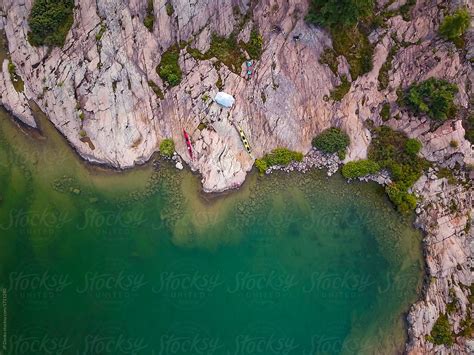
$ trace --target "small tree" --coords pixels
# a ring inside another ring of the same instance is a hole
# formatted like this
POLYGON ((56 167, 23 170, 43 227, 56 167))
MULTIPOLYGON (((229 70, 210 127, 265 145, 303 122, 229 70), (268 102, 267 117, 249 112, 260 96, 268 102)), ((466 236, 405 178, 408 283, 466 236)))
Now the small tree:
POLYGON ((454 104, 454 95, 459 91, 456 85, 440 79, 431 78, 418 84, 412 85, 405 94, 404 100, 408 107, 416 113, 424 113, 436 120, 444 121, 450 116, 454 115, 456 111, 456 107, 454 104))
POLYGON ((415 155, 420 151, 422 147, 422 143, 417 139, 407 139, 407 140, 405 144, 405 151, 409 154, 414 156, 415 155))
POLYGON ((173 156, 175 149, 175 145, 173 140, 171 139, 164 139, 160 144, 160 145, 159 149, 162 156, 167 157, 169 158, 173 156))
POLYGON ((349 136, 339 128, 334 128, 334 127, 326 130, 321 133, 312 140, 312 146, 326 153, 334 153, 342 151, 345 151, 350 142, 349 136))
POLYGON ((470 16, 468 10, 463 8, 464 9, 459 9, 451 15, 446 16, 441 24, 439 28, 439 32, 442 37, 448 40, 454 41, 461 37, 466 31, 470 25, 470 16))
POLYGON ((174 86, 179 85, 182 79, 182 72, 179 63, 179 59, 180 51, 177 46, 173 46, 163 53, 160 64, 156 68, 157 72, 164 82, 173 87, 174 86))

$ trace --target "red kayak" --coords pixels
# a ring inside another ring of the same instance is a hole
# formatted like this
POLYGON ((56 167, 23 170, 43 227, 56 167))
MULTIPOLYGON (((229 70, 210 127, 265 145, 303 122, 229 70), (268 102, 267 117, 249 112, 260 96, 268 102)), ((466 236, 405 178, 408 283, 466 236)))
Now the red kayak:
POLYGON ((192 160, 193 157, 193 152, 191 143, 190 138, 187 132, 183 129, 183 132, 187 147, 188 151, 192 160))

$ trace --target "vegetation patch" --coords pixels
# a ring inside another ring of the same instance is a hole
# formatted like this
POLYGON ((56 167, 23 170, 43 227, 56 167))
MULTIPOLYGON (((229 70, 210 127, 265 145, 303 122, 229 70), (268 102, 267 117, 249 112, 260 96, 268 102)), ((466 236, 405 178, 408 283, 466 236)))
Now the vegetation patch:
POLYGON ((406 135, 401 132, 393 130, 386 126, 382 126, 375 129, 373 138, 370 146, 368 155, 369 159, 379 164, 380 167, 389 170, 392 177, 393 183, 385 189, 390 199, 397 207, 400 212, 405 213, 413 210, 416 206, 416 198, 412 195, 408 193, 408 189, 419 179, 425 169, 429 167, 429 163, 416 155, 422 147, 419 141, 409 139, 406 135))
POLYGON ((165 157, 170 158, 173 156, 175 149, 175 144, 173 140, 171 139, 164 139, 160 144, 159 150, 160 150, 161 155, 165 157))
POLYGON ((18 75, 16 71, 16 67, 12 61, 10 60, 8 64, 8 71, 10 75, 11 80, 14 87, 17 92, 23 92, 24 90, 24 83, 20 76, 18 75))
POLYGON ((164 99, 164 95, 162 91, 155 82, 154 82, 150 80, 149 79, 148 83, 151 89, 153 90, 157 97, 163 100, 164 99))
POLYGON ((321 133, 312 140, 312 146, 325 153, 345 152, 346 149, 350 142, 350 139, 348 135, 340 129, 332 127, 332 128, 327 129, 321 133))
POLYGON ((465 130, 465 138, 472 144, 474 144, 474 114, 471 114, 464 119, 462 123, 465 130))
POLYGON ((107 29, 106 25, 101 22, 99 31, 96 33, 95 37, 97 42, 101 41, 102 38, 107 29))
POLYGON ((172 16, 174 13, 174 9, 173 5, 169 2, 167 2, 165 6, 166 8, 166 12, 168 16, 172 16))
POLYGON ((341 80, 341 84, 336 87, 335 88, 330 94, 330 98, 334 100, 335 101, 341 101, 344 97, 349 91, 351 87, 351 83, 348 81, 346 76, 342 76, 341 80))
POLYGON ((49 45, 62 47, 69 31, 73 23, 74 0, 35 0, 28 19, 28 24, 31 30, 28 34, 28 39, 31 45, 36 46, 49 45))
POLYGON ((233 72, 240 75, 242 64, 246 59, 238 43, 237 42, 235 34, 232 34, 228 37, 223 37, 213 34, 211 40, 210 49, 205 53, 201 53, 198 49, 188 48, 187 51, 195 60, 207 60, 214 57, 229 68, 233 72))
POLYGON ((311 0, 309 12, 306 18, 309 22, 325 27, 331 28, 346 27, 350 27, 355 26, 360 19, 371 16, 375 5, 373 0, 311 0))
POLYGON ((357 26, 353 28, 344 30, 338 29, 331 30, 333 41, 333 47, 337 54, 338 55, 343 55, 347 60, 350 67, 350 73, 353 80, 362 75, 369 72, 373 67, 372 59, 374 48, 370 43, 366 34, 361 31, 357 26))
POLYGON ((405 145, 405 152, 414 157, 415 156, 418 154, 422 147, 422 143, 417 139, 411 138, 412 139, 407 139, 405 145))
POLYGON ((338 72, 338 65, 337 56, 335 52, 332 48, 326 48, 321 55, 318 61, 322 64, 326 64, 331 70, 336 76, 338 72))
POLYGON ((209 51, 204 55, 209 58, 215 57, 233 71, 240 71, 241 64, 246 60, 237 42, 235 34, 232 34, 228 37, 222 37, 214 34, 212 37, 209 51))
POLYGON ((163 81, 167 83, 171 87, 179 85, 182 79, 182 73, 181 69, 179 65, 179 59, 180 51, 179 47, 175 45, 176 46, 171 47, 165 52, 163 53, 160 64, 157 67, 157 72, 163 81))
POLYGON ((364 176, 376 173, 380 170, 380 166, 376 162, 369 160, 360 160, 354 161, 349 162, 343 166, 342 171, 342 175, 346 178, 355 178, 364 176))
POLYGON ((155 17, 154 16, 154 5, 153 0, 148 0, 147 5, 146 14, 143 22, 145 27, 151 32, 153 31, 155 17))
POLYGON ((389 82, 389 72, 392 68, 392 64, 394 56, 398 52, 399 48, 399 44, 394 44, 391 49, 384 64, 382 66, 379 72, 378 78, 379 84, 379 90, 383 90, 387 88, 388 88, 389 82))
POLYGON ((464 47, 463 35, 468 29, 470 25, 470 17, 469 13, 466 8, 461 8, 452 14, 445 17, 439 28, 439 32, 440 36, 455 43, 457 47, 464 47))
POLYGON ((390 118, 390 106, 388 103, 384 103, 380 112, 380 116, 384 122, 388 121, 390 118))
POLYGON ((456 184, 456 179, 453 174, 452 172, 453 171, 447 168, 443 167, 441 168, 439 168, 439 170, 437 173, 437 177, 440 178, 445 178, 447 179, 449 184, 453 185, 456 184))
POLYGON ((446 314, 441 314, 435 323, 433 327, 429 336, 427 336, 427 340, 434 344, 439 345, 445 345, 449 346, 453 345, 454 341, 453 330, 451 325, 446 314))
POLYGON ((269 153, 263 156, 262 158, 255 161, 255 165, 261 174, 265 172, 270 166, 280 165, 281 166, 285 166, 294 161, 302 161, 303 157, 303 153, 299 152, 292 151, 286 148, 276 148, 269 153))
POLYGON ((251 59, 255 60, 259 60, 263 52, 263 38, 259 31, 255 26, 251 31, 249 40, 246 44, 242 41, 238 42, 235 31, 227 37, 220 36, 216 34, 211 35, 211 40, 210 47, 207 52, 203 53, 197 49, 188 47, 187 51, 195 60, 208 60, 212 58, 216 58, 220 64, 221 63, 225 65, 233 72, 240 75, 242 70, 242 65, 247 59, 243 51, 247 52, 251 59))
POLYGON ((257 28, 253 28, 250 34, 250 38, 248 43, 244 43, 240 45, 246 50, 249 55, 251 59, 258 60, 260 59, 263 52, 263 38, 259 32, 257 28))
POLYGON ((415 114, 426 114, 431 118, 439 121, 443 121, 455 115, 457 110, 454 101, 454 97, 458 90, 456 85, 440 79, 431 78, 418 84, 412 85, 407 91, 404 96, 404 102, 415 114))
POLYGON ((405 21, 410 21, 411 19, 411 15, 412 9, 416 4, 416 0, 407 0, 405 4, 401 6, 399 10, 402 17, 405 21))

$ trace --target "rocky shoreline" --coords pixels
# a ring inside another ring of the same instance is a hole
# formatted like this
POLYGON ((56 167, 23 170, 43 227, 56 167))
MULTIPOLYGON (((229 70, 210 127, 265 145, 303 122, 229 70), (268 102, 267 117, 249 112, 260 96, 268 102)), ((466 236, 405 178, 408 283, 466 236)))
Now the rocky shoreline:
MULTIPOLYGON (((436 168, 421 178, 412 189, 419 199, 415 225, 425 232, 424 242, 427 270, 427 281, 422 299, 413 306, 408 316, 409 334, 408 353, 473 353, 474 343, 459 333, 473 317, 472 298, 474 239, 471 224, 473 217, 473 178, 467 171, 474 162, 473 146, 466 140, 462 120, 458 117, 435 127, 425 118, 416 117, 399 107, 397 91, 419 81, 432 77, 443 78, 459 86, 456 103, 462 113, 472 109, 473 87, 474 29, 467 32, 465 49, 459 50, 451 43, 439 39, 436 33, 440 20, 447 12, 465 5, 472 13, 474 4, 468 1, 417 0, 411 9, 409 18, 396 13, 407 1, 376 1, 395 14, 370 33, 369 40, 374 49, 372 70, 357 78, 351 79, 348 60, 342 55, 338 57, 335 71, 319 60, 327 48, 334 46, 327 31, 306 24, 304 18, 309 1, 262 0, 258 2, 225 0, 193 3, 183 0, 170 1, 176 11, 171 15, 166 12, 165 1, 154 0, 155 26, 149 31, 143 23, 148 1, 76 0, 74 23, 63 48, 32 47, 27 39, 27 20, 33 1, 4 0, 0 6, 0 31, 5 31, 8 39, 8 54, 2 65, 0 75, 0 103, 17 118, 31 127, 36 127, 29 101, 34 101, 84 160, 121 169, 129 168, 147 162, 157 150, 161 139, 173 138, 176 143, 175 165, 179 168, 185 163, 201 174, 204 192, 220 192, 240 186, 255 161, 243 149, 235 123, 244 129, 257 158, 279 146, 308 153, 302 162, 268 170, 305 171, 311 168, 327 168, 330 176, 345 162, 365 158, 371 140, 370 127, 385 124, 423 142, 421 155, 432 163, 454 172, 454 177, 440 176, 436 168), (263 53, 256 65, 252 80, 246 80, 244 64, 240 74, 217 62, 215 58, 200 60, 190 54, 189 48, 206 52, 210 47, 213 33, 227 38, 233 33, 239 40, 247 41, 253 27, 259 28, 264 44, 263 53), (352 140, 343 163, 338 157, 325 155, 311 149, 311 138, 329 126, 341 127, 352 140), (175 87, 167 87, 155 70, 164 52, 177 43, 189 46, 179 49, 179 64, 183 71, 183 81, 175 87), (446 314, 458 341, 453 346, 435 345, 426 340, 440 314, 446 314), (224 109, 209 99, 222 89, 233 94, 237 102, 232 109, 224 109), (342 82, 344 76, 351 87, 340 101, 331 99, 331 94, 342 82), (197 159, 190 159, 182 135, 183 128, 190 132, 197 159), (17 90, 11 77, 9 61, 15 65, 16 73, 24 83, 24 90, 17 90), (388 86, 380 88, 380 74, 388 64, 390 68, 385 74, 388 86), (383 119, 381 110, 388 106, 389 116, 383 119), (244 14, 248 21, 241 25, 244 14)), ((391 180, 386 173, 363 178, 386 184, 391 180)))
MULTIPOLYGON (((416 183, 411 190, 419 200, 416 211, 415 227, 424 233, 423 248, 426 264, 426 275, 421 299, 411 307, 407 318, 409 339, 405 352, 411 354, 424 354, 428 353, 445 354, 468 354, 474 352, 474 341, 461 337, 458 342, 451 347, 433 344, 426 340, 440 314, 448 313, 448 304, 454 304, 455 308, 448 317, 453 327, 453 333, 457 335, 464 329, 464 322, 473 318, 472 286, 474 279, 472 271, 473 266, 472 259, 474 252, 474 234, 470 224, 474 217, 474 189, 472 176, 466 171, 456 171, 452 181, 445 177, 440 178, 436 175, 441 170, 437 167, 429 169, 416 183)), ((313 149, 304 158, 302 162, 294 162, 285 167, 279 166, 270 167, 265 174, 270 174, 276 170, 288 172, 296 171, 304 173, 313 168, 326 169, 328 177, 337 172, 342 163, 336 154, 325 154, 313 149)), ((373 181, 383 186, 391 183, 390 174, 384 170, 379 173, 357 179, 364 182, 373 181)))

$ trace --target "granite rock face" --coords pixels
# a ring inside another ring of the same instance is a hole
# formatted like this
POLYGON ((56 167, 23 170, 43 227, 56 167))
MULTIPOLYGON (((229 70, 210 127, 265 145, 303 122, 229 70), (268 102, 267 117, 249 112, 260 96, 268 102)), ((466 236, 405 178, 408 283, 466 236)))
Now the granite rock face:
POLYGON ((430 333, 433 326, 440 314, 447 314, 453 329, 453 334, 459 334, 464 327, 461 323, 472 317, 473 310, 469 287, 474 281, 472 270, 472 258, 474 254, 474 234, 470 224, 474 216, 473 204, 474 194, 472 181, 468 181, 468 177, 460 177, 464 184, 452 184, 445 178, 438 178, 434 171, 419 180, 412 189, 424 198, 417 210, 416 224, 425 232, 424 245, 428 279, 424 292, 424 299, 413 305, 408 316, 410 341, 407 348, 413 354, 432 352, 445 354, 452 353, 461 354, 473 353, 464 337, 459 337, 457 343, 452 347, 447 347, 443 345, 435 346, 426 340, 426 335, 430 333), (456 305, 454 311, 448 309, 448 303, 456 305))
MULTIPOLYGON (((274 148, 282 146, 307 153, 312 137, 324 129, 336 125, 346 130, 351 139, 346 161, 365 158, 370 139, 366 121, 380 122, 379 111, 382 102, 395 102, 397 88, 431 76, 436 76, 464 84, 472 74, 469 63, 448 44, 433 36, 441 12, 434 1, 420 1, 413 12, 413 20, 408 22, 397 16, 389 19, 386 28, 376 30, 370 37, 375 47, 373 70, 352 82, 351 89, 339 103, 329 99, 330 92, 342 79, 317 60, 324 49, 331 46, 331 39, 324 30, 305 24, 304 19, 308 5, 307 0, 285 1, 195 1, 176 0, 171 2, 174 12, 168 16, 164 0, 154 0, 155 23, 151 33, 143 24, 148 1, 77 0, 73 26, 63 48, 33 48, 27 41, 27 18, 33 1, 4 0, 1 11, 11 57, 25 83, 25 95, 15 95, 4 78, 0 86, 4 105, 27 124, 33 125, 25 99, 34 100, 84 159, 118 168, 127 168, 147 161, 156 150, 162 138, 171 137, 177 144, 177 151, 192 169, 201 172, 205 191, 220 191, 241 185, 255 160, 243 150, 238 133, 232 123, 237 123, 245 131, 257 157, 274 148), (256 65, 253 80, 246 81, 244 64, 240 76, 224 66, 214 65, 216 59, 197 61, 183 48, 179 59, 185 77, 177 87, 167 88, 156 72, 162 53, 172 45, 187 42, 189 46, 204 51, 209 48, 212 33, 228 37, 234 30, 240 40, 248 40, 250 28, 258 26, 264 40, 264 53, 256 65), (378 90, 378 74, 396 40, 404 45, 394 57, 388 90, 378 90), (236 97, 236 105, 230 110, 202 97, 215 97, 220 81, 224 90, 236 97), (190 133, 197 154, 193 161, 187 154, 182 132, 184 127, 190 133), (154 82, 164 94, 163 98, 158 97, 148 83, 154 82), (209 129, 198 130, 199 123, 205 121, 209 129), (85 134, 93 145, 80 141, 85 134), (242 25, 243 14, 249 15, 249 20, 242 25), (435 49, 437 60, 432 60, 435 49)), ((469 98, 464 85, 460 85, 459 104, 467 108, 469 98)), ((347 61, 340 56, 339 74, 347 73, 347 61)), ((465 158, 471 148, 460 137, 465 158)), ((439 154, 427 148, 426 155, 436 160, 439 154)))
MULTIPOLYGON (((467 6, 472 13, 474 4, 466 0, 418 0, 410 12, 410 21, 397 14, 386 21, 386 25, 373 30, 369 38, 374 47, 373 70, 352 80, 350 89, 340 102, 331 99, 330 94, 345 74, 350 80, 348 60, 338 57, 337 74, 319 60, 324 50, 333 44, 326 30, 305 24, 308 0, 195 0, 153 0, 154 24, 151 32, 143 24, 147 9, 147 0, 76 0, 73 26, 62 48, 31 47, 27 39, 27 20, 33 0, 3 0, 0 4, 0 30, 4 31, 8 40, 9 55, 25 85, 24 93, 15 92, 8 71, 8 62, 4 60, 0 77, 0 103, 26 124, 36 127, 28 102, 33 100, 84 159, 117 168, 127 168, 146 162, 158 149, 161 139, 174 138, 177 153, 192 169, 201 173, 204 191, 221 191, 241 185, 256 158, 276 147, 284 147, 310 154, 307 159, 319 163, 311 149, 311 139, 324 129, 335 125, 346 131, 352 140, 344 162, 366 157, 371 138, 369 126, 387 124, 423 141, 422 155, 429 160, 452 169, 474 164, 472 145, 465 139, 461 119, 471 108, 474 77, 471 60, 474 56, 474 29, 468 30, 464 51, 438 37, 437 28, 445 15, 459 6, 467 6), (427 118, 415 117, 397 104, 397 90, 430 77, 442 78, 458 84, 456 102, 460 109, 459 115, 435 128, 427 118), (204 53, 210 47, 212 34, 228 36, 233 32, 239 40, 247 41, 253 27, 258 28, 263 37, 263 54, 255 64, 252 80, 246 80, 244 62, 240 74, 216 63, 216 59, 198 60, 189 54, 183 43, 204 53), (179 85, 169 89, 155 70, 166 49, 181 44, 179 61, 184 77, 179 85), (237 103, 230 109, 222 108, 211 100, 221 89, 234 96, 237 103), (244 150, 235 124, 243 128, 253 149, 252 157, 244 150), (182 134, 183 127, 190 134, 195 154, 192 160, 188 154, 182 134), (387 74, 388 86, 380 88, 379 75, 386 61, 392 61, 387 74), (386 103, 390 106, 390 119, 384 123, 379 112, 386 103), (167 2, 173 6, 173 14, 167 11, 167 2), (391 56, 391 49, 396 46, 400 48, 391 56)), ((446 352, 442 347, 435 348, 424 339, 450 299, 449 289, 453 287, 462 305, 459 312, 451 316, 456 328, 469 312, 468 291, 460 285, 472 284, 472 231, 463 234, 472 210, 472 185, 446 185, 446 181, 435 176, 421 179, 414 188, 423 199, 417 223, 426 233, 427 273, 437 281, 428 284, 423 300, 414 305, 409 315, 410 339, 407 350, 414 354, 433 351, 446 352), (455 200, 461 214, 445 210, 444 206, 450 197, 455 200)), ((378 0, 378 5, 395 11, 407 1, 378 0)), ((468 342, 454 351, 467 352, 468 342)))

